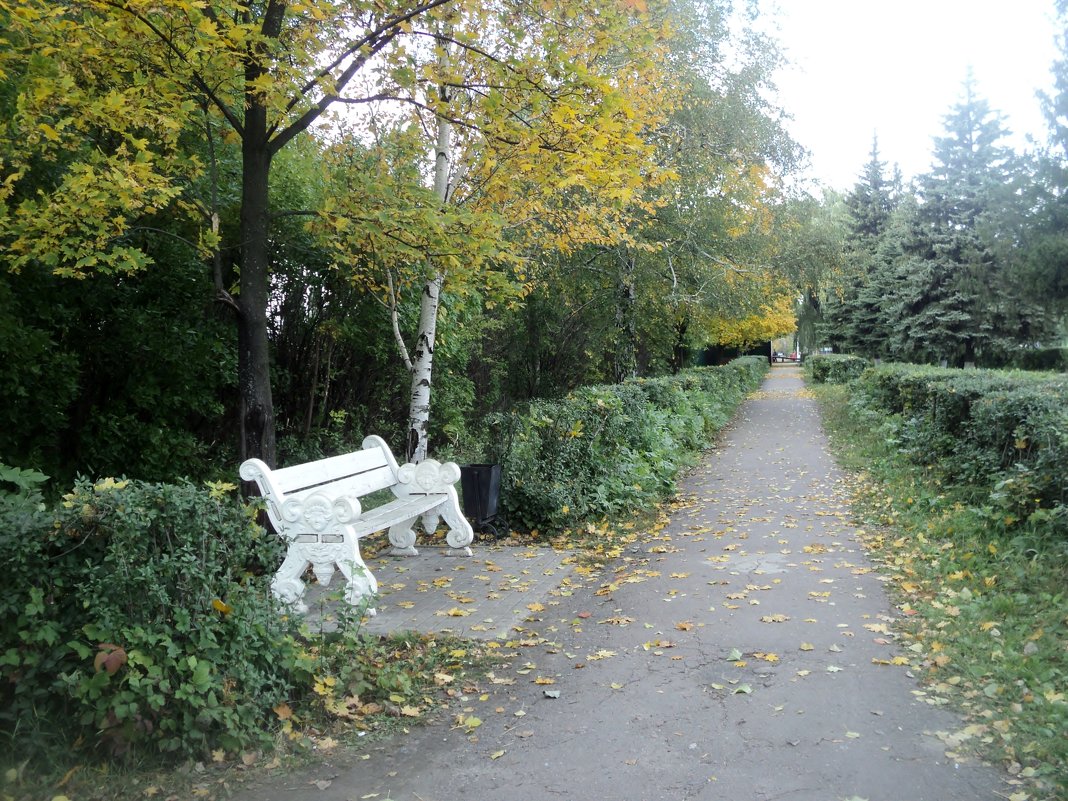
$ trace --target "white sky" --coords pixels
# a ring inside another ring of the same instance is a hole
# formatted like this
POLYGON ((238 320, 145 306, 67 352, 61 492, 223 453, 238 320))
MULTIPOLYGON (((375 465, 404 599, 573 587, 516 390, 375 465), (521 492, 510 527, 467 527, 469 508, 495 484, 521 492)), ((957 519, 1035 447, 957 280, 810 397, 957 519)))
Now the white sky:
POLYGON ((868 159, 873 133, 878 133, 881 159, 891 165, 898 162, 907 179, 923 172, 929 167, 933 137, 943 134, 943 117, 959 98, 968 66, 973 68, 979 94, 1006 117, 1006 126, 1015 134, 1009 142, 1019 150, 1027 149, 1026 133, 1044 142, 1047 128, 1035 91, 1052 87, 1051 68, 1057 56, 1052 0, 766 0, 762 5, 771 24, 778 9, 777 35, 792 65, 778 76, 780 103, 794 118, 789 128, 797 141, 811 152, 811 178, 839 190, 850 190, 868 159))

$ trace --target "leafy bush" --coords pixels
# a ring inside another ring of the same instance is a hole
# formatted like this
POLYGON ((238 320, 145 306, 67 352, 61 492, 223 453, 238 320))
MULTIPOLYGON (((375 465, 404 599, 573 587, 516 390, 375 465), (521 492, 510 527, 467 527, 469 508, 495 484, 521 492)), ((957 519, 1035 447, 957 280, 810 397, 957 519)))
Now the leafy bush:
POLYGON ((966 371, 902 365, 888 365, 865 372, 856 386, 856 401, 871 410, 894 416, 896 444, 914 463, 936 469, 945 484, 987 516, 992 527, 1015 531, 1021 522, 1027 522, 1064 544, 1068 541, 1068 474, 1063 470, 1068 461, 1068 378, 1059 375, 1003 371, 973 370, 966 371))
POLYGON ((861 357, 842 354, 815 354, 805 361, 810 375, 815 383, 844 384, 858 377, 873 363, 869 360, 861 357))
POLYGON ((29 755, 42 744, 78 739, 114 754, 136 746, 152 751, 201 756, 210 747, 238 748, 266 740, 271 707, 290 694, 290 669, 298 659, 298 644, 270 602, 264 568, 278 564, 281 544, 256 524, 248 509, 216 488, 210 491, 187 484, 169 485, 107 479, 94 483, 81 479, 54 509, 7 498, 0 502, 0 559, 7 568, 8 587, 0 600, 0 717, 12 751, 29 755))
POLYGON ((531 529, 565 526, 573 522, 651 505, 672 492, 677 472, 725 425, 746 393, 758 385, 768 366, 761 357, 742 357, 723 367, 696 368, 671 377, 631 380, 621 384, 584 387, 559 400, 534 401, 525 411, 493 417, 494 436, 501 450, 495 456, 504 466, 502 505, 507 519, 515 526, 531 529))

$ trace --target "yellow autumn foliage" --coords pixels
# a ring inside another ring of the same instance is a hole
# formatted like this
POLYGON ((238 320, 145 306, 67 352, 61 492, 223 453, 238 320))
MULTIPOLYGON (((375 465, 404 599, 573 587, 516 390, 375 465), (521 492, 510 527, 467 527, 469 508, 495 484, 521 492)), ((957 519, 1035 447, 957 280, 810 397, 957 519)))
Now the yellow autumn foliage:
POLYGON ((743 347, 757 343, 767 341, 793 333, 796 329, 796 299, 793 295, 784 293, 777 296, 769 302, 761 305, 757 312, 734 318, 719 316, 713 318, 707 326, 709 338, 712 343, 727 346, 743 347))

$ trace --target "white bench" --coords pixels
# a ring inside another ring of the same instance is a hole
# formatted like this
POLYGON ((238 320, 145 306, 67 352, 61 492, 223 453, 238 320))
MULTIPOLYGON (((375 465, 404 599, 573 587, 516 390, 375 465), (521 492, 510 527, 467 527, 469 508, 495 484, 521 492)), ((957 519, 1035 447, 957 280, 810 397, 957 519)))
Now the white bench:
POLYGON ((302 613, 308 610, 302 599, 306 588, 301 577, 310 564, 320 585, 328 585, 336 567, 347 580, 346 601, 355 606, 377 593, 377 582, 359 552, 359 538, 387 528, 393 555, 417 555, 413 526, 419 518, 428 534, 435 530, 440 517, 450 526, 445 540, 451 548, 447 555, 470 556, 474 531, 462 513, 454 485, 461 475, 455 462, 440 463, 429 458, 418 464, 398 465, 387 444, 379 436, 367 436, 360 451, 275 470, 258 459, 249 459, 240 466, 241 479, 256 482, 266 503, 269 519, 276 532, 288 543, 288 553, 272 582, 272 593, 285 604, 302 613), (359 498, 387 488, 393 491, 394 500, 364 512, 359 498))

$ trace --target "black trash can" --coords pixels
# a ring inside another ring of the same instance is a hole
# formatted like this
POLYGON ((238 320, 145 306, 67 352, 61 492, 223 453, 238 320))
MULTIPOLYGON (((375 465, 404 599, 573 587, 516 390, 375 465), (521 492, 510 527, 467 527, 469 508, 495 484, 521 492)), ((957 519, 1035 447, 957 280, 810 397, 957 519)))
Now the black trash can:
POLYGON ((460 466, 463 511, 476 531, 492 533, 495 538, 500 535, 493 523, 497 520, 502 471, 501 464, 469 464, 460 466))

